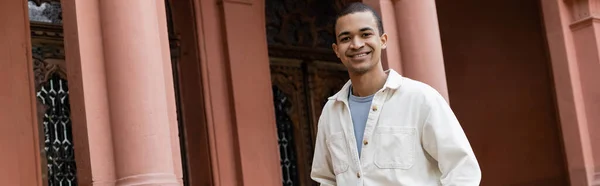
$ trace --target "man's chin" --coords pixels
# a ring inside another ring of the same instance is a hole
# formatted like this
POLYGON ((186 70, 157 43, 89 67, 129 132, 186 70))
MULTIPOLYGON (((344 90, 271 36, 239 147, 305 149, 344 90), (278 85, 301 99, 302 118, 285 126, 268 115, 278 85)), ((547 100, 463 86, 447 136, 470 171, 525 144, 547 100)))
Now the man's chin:
POLYGON ((349 69, 352 73, 353 74, 357 75, 361 75, 366 73, 371 69, 368 67, 354 67, 349 69))

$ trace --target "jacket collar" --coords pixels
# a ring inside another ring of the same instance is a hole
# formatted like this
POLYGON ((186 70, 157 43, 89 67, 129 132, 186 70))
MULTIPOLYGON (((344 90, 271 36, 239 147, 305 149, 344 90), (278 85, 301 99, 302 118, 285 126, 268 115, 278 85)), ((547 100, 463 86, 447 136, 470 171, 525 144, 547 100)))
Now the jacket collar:
MULTIPOLYGON (((382 89, 390 89, 395 90, 399 88, 401 86, 403 78, 402 76, 392 69, 390 69, 385 71, 388 75, 388 77, 382 89)), ((348 101, 349 90, 351 85, 351 80, 348 80, 344 86, 334 95, 328 98, 330 100, 334 100, 346 102, 348 101)))

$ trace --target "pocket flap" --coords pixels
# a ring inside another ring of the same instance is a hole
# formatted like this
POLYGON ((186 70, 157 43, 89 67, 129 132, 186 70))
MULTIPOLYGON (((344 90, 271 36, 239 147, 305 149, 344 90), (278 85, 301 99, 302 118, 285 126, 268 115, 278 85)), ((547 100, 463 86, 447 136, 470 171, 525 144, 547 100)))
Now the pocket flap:
POLYGON ((378 126, 376 132, 379 134, 415 134, 416 132, 416 128, 412 127, 408 127, 392 126, 378 126))

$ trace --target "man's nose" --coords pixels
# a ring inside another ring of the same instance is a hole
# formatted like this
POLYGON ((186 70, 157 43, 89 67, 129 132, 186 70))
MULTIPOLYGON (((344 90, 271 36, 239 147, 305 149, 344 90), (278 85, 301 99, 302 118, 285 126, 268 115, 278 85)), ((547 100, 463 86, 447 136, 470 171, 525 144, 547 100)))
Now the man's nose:
POLYGON ((350 48, 351 47, 353 49, 359 49, 363 47, 364 45, 364 41, 363 43, 362 39, 358 38, 353 38, 351 42, 350 48))

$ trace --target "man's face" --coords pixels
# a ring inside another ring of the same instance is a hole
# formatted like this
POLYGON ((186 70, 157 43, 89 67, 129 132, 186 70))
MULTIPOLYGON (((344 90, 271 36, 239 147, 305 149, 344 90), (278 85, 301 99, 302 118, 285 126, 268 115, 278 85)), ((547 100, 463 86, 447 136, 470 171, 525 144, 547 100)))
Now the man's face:
POLYGON ((335 30, 337 43, 332 45, 333 49, 337 56, 347 68, 350 73, 355 74, 363 74, 373 69, 376 65, 380 65, 381 50, 386 48, 387 35, 385 34, 379 35, 376 19, 372 13, 367 11, 368 12, 359 12, 353 13, 340 17, 337 21, 335 30))

